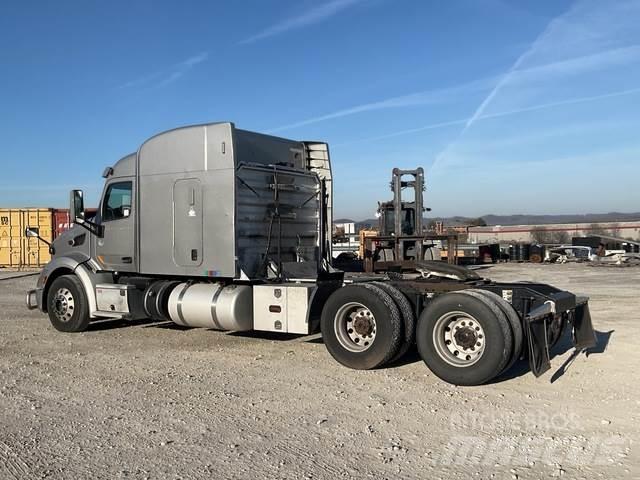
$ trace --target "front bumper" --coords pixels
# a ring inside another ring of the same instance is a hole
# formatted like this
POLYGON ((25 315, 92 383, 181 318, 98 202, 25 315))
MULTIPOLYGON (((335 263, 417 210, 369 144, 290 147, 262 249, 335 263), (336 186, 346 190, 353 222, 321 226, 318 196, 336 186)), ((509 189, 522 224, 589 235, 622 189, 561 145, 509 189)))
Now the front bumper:
POLYGON ((37 298, 37 294, 36 290, 29 290, 26 294, 26 305, 29 310, 32 310, 38 308, 37 298))
POLYGON ((37 288, 33 290, 30 290, 26 293, 25 300, 27 308, 31 310, 36 309, 43 310, 43 288, 37 288))

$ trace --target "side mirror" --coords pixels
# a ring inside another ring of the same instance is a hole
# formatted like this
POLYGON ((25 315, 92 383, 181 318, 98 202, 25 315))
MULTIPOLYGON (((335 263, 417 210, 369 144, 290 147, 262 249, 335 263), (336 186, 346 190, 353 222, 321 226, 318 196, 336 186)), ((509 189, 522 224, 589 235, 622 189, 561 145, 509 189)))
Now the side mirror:
POLYGON ((84 222, 85 218, 85 214, 83 198, 83 190, 72 190, 70 194, 70 214, 72 218, 70 218, 70 222, 75 223, 80 223, 84 222))
POLYGON ((35 237, 35 238, 39 237, 39 233, 36 229, 32 229, 28 227, 25 230, 25 236, 28 237, 35 237))

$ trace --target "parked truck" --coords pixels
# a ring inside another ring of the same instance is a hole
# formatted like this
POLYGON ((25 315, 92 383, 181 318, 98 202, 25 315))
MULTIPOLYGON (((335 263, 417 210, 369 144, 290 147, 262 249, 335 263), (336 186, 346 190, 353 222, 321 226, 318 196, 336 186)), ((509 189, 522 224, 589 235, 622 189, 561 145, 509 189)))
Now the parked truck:
POLYGON ((63 332, 83 332, 92 321, 114 318, 171 321, 183 326, 232 331, 285 332, 304 335, 320 331, 327 350, 339 363, 354 369, 373 369, 397 360, 415 344, 426 365, 443 380, 460 385, 479 385, 506 371, 521 357, 527 358, 536 376, 549 369, 549 350, 566 326, 572 326, 577 350, 595 344, 587 299, 541 283, 495 283, 463 268, 438 262, 424 262, 418 275, 386 274, 348 278, 331 266, 331 239, 333 182, 328 144, 322 142, 289 140, 238 129, 231 123, 213 123, 174 129, 155 136, 104 171, 105 184, 97 213, 91 220, 86 217, 81 189, 70 192, 70 210, 75 226, 57 238, 51 246, 52 259, 38 277, 36 289, 27 293, 27 306, 47 313, 54 328, 63 332))

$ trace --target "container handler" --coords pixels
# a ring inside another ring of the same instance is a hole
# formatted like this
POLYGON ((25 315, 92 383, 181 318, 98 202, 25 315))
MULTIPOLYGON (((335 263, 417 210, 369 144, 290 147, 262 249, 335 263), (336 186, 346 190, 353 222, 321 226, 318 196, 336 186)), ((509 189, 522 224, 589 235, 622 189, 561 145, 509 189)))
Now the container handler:
POLYGON ((535 376, 549 368, 549 351, 567 326, 572 327, 575 346, 579 351, 593 345, 595 340, 586 298, 540 283, 500 283, 481 278, 464 268, 437 262, 425 263, 418 275, 373 275, 346 282, 343 273, 330 267, 333 181, 327 143, 309 141, 294 141, 242 130, 227 122, 172 129, 146 140, 139 149, 104 170, 105 185, 96 217, 86 219, 81 189, 70 192, 70 209, 75 226, 54 240, 51 259, 39 276, 35 290, 27 292, 27 306, 47 313, 54 328, 63 332, 81 332, 93 321, 112 318, 169 321, 185 326, 231 331, 285 332, 305 335, 320 331, 329 354, 340 363, 354 369, 373 369, 397 360, 414 344, 427 366, 441 379, 457 385, 480 385, 508 370, 521 357, 527 358, 535 376))

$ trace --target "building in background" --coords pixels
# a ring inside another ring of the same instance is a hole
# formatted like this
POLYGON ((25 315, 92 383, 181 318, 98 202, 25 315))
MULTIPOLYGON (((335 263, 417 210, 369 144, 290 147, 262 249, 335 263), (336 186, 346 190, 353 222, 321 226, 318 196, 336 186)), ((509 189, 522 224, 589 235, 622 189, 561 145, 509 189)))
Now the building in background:
POLYGON ((468 241, 472 243, 507 243, 514 242, 537 243, 571 243, 572 237, 601 235, 623 239, 640 240, 640 221, 633 222, 614 222, 592 223, 561 224, 492 226, 478 226, 468 227, 468 241))

